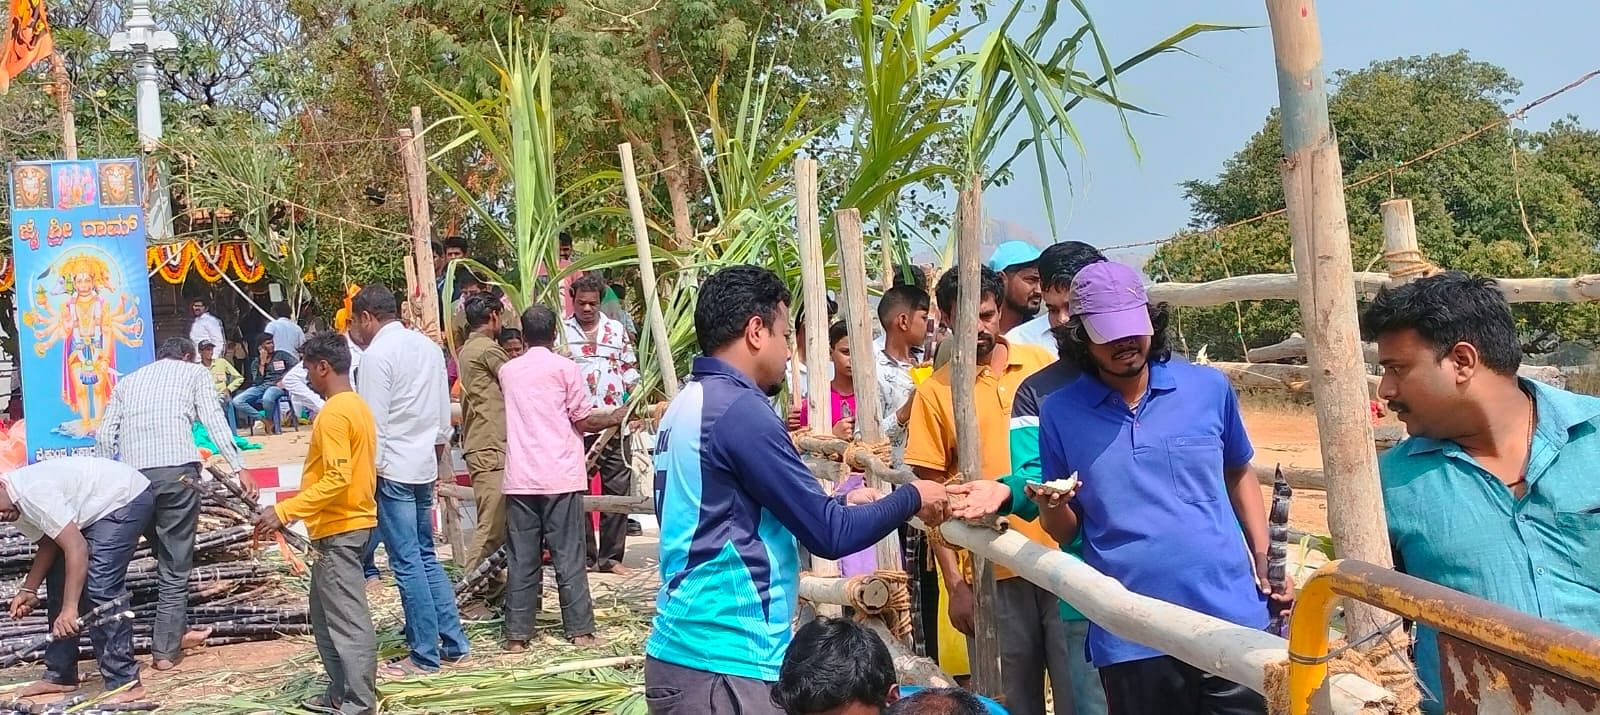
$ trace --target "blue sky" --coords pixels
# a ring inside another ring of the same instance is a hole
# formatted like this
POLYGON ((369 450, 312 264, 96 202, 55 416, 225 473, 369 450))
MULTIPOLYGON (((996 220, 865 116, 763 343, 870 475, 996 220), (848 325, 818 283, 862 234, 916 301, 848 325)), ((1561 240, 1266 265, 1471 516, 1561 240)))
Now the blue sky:
MULTIPOLYGON (((1070 195, 1064 169, 1052 168, 1058 240, 1074 239, 1105 247, 1159 238, 1186 226, 1190 214, 1179 183, 1187 179, 1215 177, 1222 165, 1257 130, 1278 100, 1270 37, 1263 0, 1216 0, 1200 3, 1142 0, 1089 0, 1090 7, 1115 63, 1194 21, 1260 26, 1249 30, 1202 35, 1184 44, 1198 58, 1174 53, 1155 58, 1121 76, 1126 98, 1163 116, 1130 118, 1143 160, 1135 158, 1112 111, 1084 105, 1073 111, 1088 154, 1072 158, 1070 195)), ((1518 106, 1559 87, 1599 65, 1594 30, 1600 26, 1600 3, 1584 0, 1528 0, 1512 5, 1474 0, 1326 0, 1319 5, 1326 71, 1363 67, 1375 60, 1468 49, 1474 58, 1503 66, 1524 83, 1518 106)), ((985 209, 990 218, 1012 222, 1046 242, 1052 239, 1032 155, 1018 161, 1014 183, 985 192, 985 209)), ((1600 123, 1600 79, 1533 111, 1523 126, 1537 129, 1569 113, 1600 123)), ((1071 26, 1070 6, 1063 1, 1063 26, 1071 26)))

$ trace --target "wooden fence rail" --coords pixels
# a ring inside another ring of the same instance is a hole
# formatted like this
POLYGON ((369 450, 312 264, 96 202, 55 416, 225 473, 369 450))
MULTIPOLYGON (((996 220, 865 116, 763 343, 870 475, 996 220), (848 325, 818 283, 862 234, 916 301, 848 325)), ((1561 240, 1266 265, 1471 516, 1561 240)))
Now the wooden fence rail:
MULTIPOLYGON (((1238 276, 1200 283, 1165 282, 1151 285, 1147 291, 1151 301, 1179 307, 1205 307, 1250 300, 1295 300, 1298 296, 1298 277, 1293 274, 1256 274, 1238 276)), ((1496 279, 1509 303, 1543 302, 1552 303, 1566 303, 1600 301, 1600 275, 1586 275, 1573 278, 1496 279)), ((1353 278, 1356 291, 1369 297, 1391 282, 1389 274, 1374 272, 1356 272, 1353 278)))

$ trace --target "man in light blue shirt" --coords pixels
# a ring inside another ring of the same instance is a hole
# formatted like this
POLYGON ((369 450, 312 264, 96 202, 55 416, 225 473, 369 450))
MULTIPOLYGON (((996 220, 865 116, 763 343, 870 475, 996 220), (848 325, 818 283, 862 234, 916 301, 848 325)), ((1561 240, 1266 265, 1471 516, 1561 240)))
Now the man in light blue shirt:
POLYGON ((265 326, 264 332, 272 335, 277 349, 285 351, 298 358, 300 345, 304 342, 305 336, 304 332, 300 327, 290 316, 290 311, 288 305, 281 303, 272 306, 275 318, 265 326))
MULTIPOLYGON (((1600 463, 1600 399, 1574 394, 1516 376, 1522 353, 1510 309, 1493 280, 1450 271, 1380 293, 1360 319, 1364 339, 1376 340, 1383 373, 1379 393, 1412 437, 1381 456, 1380 469, 1389 532, 1398 571, 1577 629, 1600 633, 1600 483, 1593 466, 1600 463)), ((1414 654, 1420 680, 1432 696, 1424 701, 1425 712, 1443 712, 1441 677, 1436 631, 1419 626, 1414 654)))

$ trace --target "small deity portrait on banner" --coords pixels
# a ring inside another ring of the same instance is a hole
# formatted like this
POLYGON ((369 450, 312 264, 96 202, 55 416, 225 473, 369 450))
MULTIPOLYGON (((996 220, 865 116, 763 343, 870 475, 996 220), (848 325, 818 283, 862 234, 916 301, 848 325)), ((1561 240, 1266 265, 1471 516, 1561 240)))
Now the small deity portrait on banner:
POLYGON ((82 163, 57 164, 54 179, 57 192, 57 208, 63 210, 92 205, 96 202, 97 180, 91 165, 82 163))
POLYGON ((26 210, 49 209, 51 200, 50 181, 48 167, 40 165, 17 165, 13 172, 14 207, 18 210, 26 210))
POLYGON ((101 206, 137 206, 135 187, 136 168, 132 162, 104 162, 99 165, 99 180, 100 202, 101 206))

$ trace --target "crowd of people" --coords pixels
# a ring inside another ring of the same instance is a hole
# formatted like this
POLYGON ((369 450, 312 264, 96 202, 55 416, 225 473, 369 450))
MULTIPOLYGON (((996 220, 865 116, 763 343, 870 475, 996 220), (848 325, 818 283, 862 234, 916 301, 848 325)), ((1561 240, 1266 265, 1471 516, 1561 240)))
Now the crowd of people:
MULTIPOLYGON (((1222 373, 1173 354, 1168 307, 1149 301, 1141 274, 1078 242, 1044 248, 1004 244, 981 270, 975 392, 981 473, 959 484, 949 334, 958 288, 953 270, 935 283, 935 319, 916 271, 904 271, 879 303, 878 390, 896 461, 920 478, 885 495, 848 480, 832 495, 821 490, 788 437, 802 420, 769 402, 786 382, 787 338, 801 329, 798 307, 777 275, 755 267, 728 267, 703 283, 694 322, 702 356, 661 422, 655 459, 662 585, 646 660, 647 697, 652 713, 779 713, 982 712, 977 703, 922 705, 903 695, 871 641, 845 624, 813 622, 791 633, 802 550, 826 558, 846 558, 901 528, 912 594, 913 647, 964 681, 974 625, 973 574, 965 554, 929 544, 902 522, 1006 515, 1029 538, 1085 561, 1129 589, 1249 628, 1263 629, 1292 605, 1293 581, 1269 582, 1266 514, 1238 398, 1222 373), (1040 484, 1071 476, 1078 479, 1066 492, 1040 484)), ((1600 483, 1584 477, 1583 466, 1600 448, 1600 401, 1517 377, 1521 354, 1511 310, 1492 280, 1447 272, 1382 291, 1362 312, 1363 337, 1376 342, 1383 374, 1379 394, 1412 435, 1380 461, 1386 515, 1398 570, 1578 629, 1600 633, 1600 530, 1589 528, 1600 511, 1600 483)), ((997 600, 988 606, 997 629, 1004 711, 1132 715, 1265 713, 1263 695, 1100 627, 1052 594, 997 567, 997 600)), ((854 382, 847 342, 837 326, 829 335, 828 371, 834 434, 854 438, 854 382)), ((1435 633, 1418 626, 1414 655, 1428 713, 1443 710, 1435 633)))
MULTIPOLYGON (((857 378, 843 323, 829 328, 827 365, 792 364, 802 312, 777 274, 754 266, 726 266, 698 286, 693 371, 659 419, 653 456, 661 586, 645 655, 645 697, 652 714, 781 713, 1264 714, 1262 695, 1101 627, 1048 591, 998 567, 991 611, 1003 668, 995 703, 956 689, 917 689, 897 683, 887 645, 854 622, 814 619, 795 630, 803 553, 842 561, 847 576, 877 569, 871 546, 885 538, 902 539, 911 594, 912 647, 965 684, 976 611, 971 558, 905 524, 1008 515, 1027 538, 1080 559, 1130 590, 1257 630, 1290 608, 1294 584, 1269 582, 1267 520, 1239 400, 1222 373, 1173 355, 1168 307, 1150 302, 1141 274, 1078 241, 1045 247, 1005 244, 979 272, 976 396, 980 472, 960 479, 950 328, 960 287, 952 270, 929 286, 921 272, 905 269, 878 302, 875 354, 882 420, 895 462, 918 478, 883 494, 853 475, 826 492, 797 453, 791 433, 805 418, 782 393, 802 369, 827 370, 833 434, 856 438, 857 378), (1068 490, 1040 486, 1071 475, 1068 490)), ((39 543, 39 555, 9 609, 15 619, 44 604, 55 632, 43 677, 18 693, 30 697, 77 688, 75 634, 87 630, 114 701, 143 697, 127 623, 79 618, 123 592, 128 562, 141 535, 150 543, 160 573, 151 667, 170 670, 205 633, 184 623, 203 470, 191 429, 197 423, 217 447, 216 465, 251 490, 226 412, 276 404, 277 392, 315 411, 300 493, 263 512, 255 527, 266 534, 302 521, 313 543, 310 619, 330 687, 309 706, 348 714, 374 711, 377 679, 421 676, 472 657, 452 587, 435 554, 431 510, 452 439, 458 439, 479 514, 466 568, 506 548, 506 581, 469 606, 468 619, 502 610, 506 651, 524 651, 535 638, 546 562, 554 568, 563 639, 578 646, 601 646, 587 577, 590 571, 624 572, 628 520, 603 514, 596 529, 582 503, 595 477, 601 494, 628 495, 633 487, 619 427, 640 381, 631 328, 604 308, 614 291, 596 276, 572 274, 562 285, 563 307, 534 305, 515 315, 501 294, 472 279, 437 284, 466 333, 453 354, 401 323, 396 293, 374 284, 352 296, 345 333, 271 324, 243 373, 216 357, 215 320, 197 303, 194 340, 175 337, 115 386, 92 456, 45 461, 0 476, 0 516, 39 543), (406 655, 380 664, 366 594, 380 583, 373 552, 383 544, 403 608, 406 655), (452 378, 460 395, 460 435, 452 422, 452 378)), ((1515 320, 1493 282, 1448 272, 1381 292, 1362 313, 1363 334, 1376 342, 1383 371, 1380 395, 1413 436, 1381 458, 1386 513, 1398 569, 1581 630, 1600 631, 1600 485, 1582 470, 1600 454, 1600 401, 1520 379, 1515 320)), ((1440 709, 1435 635, 1418 627, 1415 657, 1431 713, 1440 709)), ((467 257, 453 240, 441 253, 467 257)))

